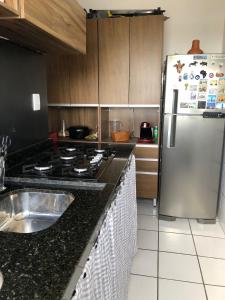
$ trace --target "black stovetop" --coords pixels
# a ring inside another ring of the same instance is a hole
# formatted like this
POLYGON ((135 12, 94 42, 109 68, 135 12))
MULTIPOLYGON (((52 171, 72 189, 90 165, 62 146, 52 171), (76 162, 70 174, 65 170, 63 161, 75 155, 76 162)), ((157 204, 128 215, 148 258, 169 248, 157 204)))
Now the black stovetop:
POLYGON ((11 177, 42 178, 55 179, 92 180, 97 181, 98 179, 113 159, 115 152, 112 147, 106 146, 102 149, 98 149, 97 146, 83 145, 77 145, 69 143, 60 143, 58 144, 54 144, 27 158, 15 166, 15 165, 7 171, 7 177, 11 177))

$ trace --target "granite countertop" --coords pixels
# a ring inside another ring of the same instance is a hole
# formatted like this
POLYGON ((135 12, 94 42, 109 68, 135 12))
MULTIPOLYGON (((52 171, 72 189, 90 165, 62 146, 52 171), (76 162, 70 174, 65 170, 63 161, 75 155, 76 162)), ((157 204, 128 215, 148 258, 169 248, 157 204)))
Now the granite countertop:
MULTIPOLYGON (((97 237, 108 208, 112 201, 115 190, 119 183, 121 177, 127 164, 129 157, 133 150, 133 145, 119 145, 115 146, 117 153, 106 173, 103 174, 97 183, 93 186, 89 183, 82 186, 81 182, 75 186, 70 182, 57 181, 35 182, 33 179, 22 182, 18 176, 10 184, 10 176, 7 180, 7 184, 13 187, 8 189, 29 188, 37 188, 59 190, 72 193, 75 199, 57 222, 47 229, 39 232, 27 234, 0 232, 0 271, 3 273, 4 281, 0 294, 0 300, 31 300, 35 299, 44 300, 68 300, 72 297, 77 281, 82 273, 85 263, 97 237)), ((49 146, 49 141, 24 150, 10 156, 8 160, 8 167, 12 167, 21 161, 25 161, 43 149, 49 146)))
MULTIPOLYGON (((4 281, 3 286, 0 292, 0 299, 16 299, 25 300, 38 299, 45 300, 70 299, 75 288, 76 282, 82 271, 82 259, 84 263, 94 243, 94 238, 102 223, 107 208, 111 202, 111 197, 115 188, 115 185, 106 184, 102 190, 66 190, 75 196, 75 200, 57 222, 47 229, 39 232, 26 234, 0 232, 0 269, 4 277, 4 281)), ((65 189, 60 189, 56 189, 65 191, 65 189)))

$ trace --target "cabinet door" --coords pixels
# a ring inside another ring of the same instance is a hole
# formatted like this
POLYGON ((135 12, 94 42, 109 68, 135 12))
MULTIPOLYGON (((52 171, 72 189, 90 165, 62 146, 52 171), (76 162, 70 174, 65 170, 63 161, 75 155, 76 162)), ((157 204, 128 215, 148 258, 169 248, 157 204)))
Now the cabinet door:
POLYGON ((68 56, 58 56, 56 57, 49 57, 47 63, 47 83, 48 99, 48 103, 51 104, 70 104, 71 100, 70 95, 70 88, 69 67, 70 63, 69 58, 68 56))
MULTIPOLYGON (((86 53, 86 15, 82 7, 74 0, 53 0, 49 1, 43 0, 20 0, 22 5, 21 12, 21 17, 23 18, 31 24, 37 27, 44 32, 56 39, 60 42, 61 41, 70 48, 75 49, 82 53, 86 53)), ((46 44, 51 43, 46 38, 46 44)), ((44 39, 42 41, 44 44, 44 39)))
POLYGON ((0 17, 9 17, 18 16, 19 14, 19 9, 18 0, 3 0, 5 1, 0 1, 0 17))
POLYGON ((99 63, 99 94, 100 104, 128 104, 129 76, 129 18, 110 18, 108 19, 103 19, 99 20, 99 63))
POLYGON ((130 18, 130 95, 129 100, 130 104, 160 104, 161 82, 162 49, 163 43, 163 30, 164 16, 140 16, 136 17, 130 18))
POLYGON ((151 198, 149 199, 157 198, 158 181, 158 177, 157 175, 143 174, 137 174, 136 178, 137 184, 137 197, 144 198, 151 198))
POLYGON ((87 51, 86 55, 79 54, 70 57, 70 79, 71 91, 71 103, 84 104, 98 104, 98 48, 97 25, 97 20, 93 19, 87 19, 87 51))

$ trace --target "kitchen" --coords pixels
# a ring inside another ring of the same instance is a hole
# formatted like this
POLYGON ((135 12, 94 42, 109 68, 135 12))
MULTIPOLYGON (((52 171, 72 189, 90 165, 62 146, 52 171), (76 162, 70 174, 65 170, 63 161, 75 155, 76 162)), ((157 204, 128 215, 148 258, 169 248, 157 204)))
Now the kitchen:
MULTIPOLYGON (((208 4, 202 3, 190 5, 186 2, 179 5, 162 3, 159 1, 155 1, 155 3, 151 3, 152 8, 161 6, 161 8, 166 10, 165 16, 170 17, 170 19, 164 22, 165 27, 164 38, 164 56, 167 54, 180 53, 185 54, 190 48, 191 42, 194 38, 199 37, 201 41, 201 46, 206 53, 222 53, 225 49, 223 48, 224 42, 223 38, 224 28, 224 9, 221 9, 223 2, 218 0, 218 6, 214 8, 215 14, 211 15, 212 7, 208 4), (186 10, 191 17, 192 22, 190 30, 186 28, 190 25, 188 21, 185 22, 182 20, 183 16, 182 11, 186 10), (204 6, 204 12, 209 12, 209 16, 207 19, 201 12, 204 6), (215 28, 215 25, 219 30, 211 32, 209 28, 215 28)), ((45 133, 47 138, 48 133, 41 128, 46 128, 46 118, 43 118, 43 122, 34 119, 37 117, 41 117, 38 110, 31 115, 28 112, 28 109, 25 103, 23 108, 19 105, 14 106, 12 101, 8 101, 7 103, 3 102, 4 115, 0 118, 4 120, 5 112, 15 113, 15 117, 8 123, 1 124, 4 129, 4 134, 9 134, 14 141, 16 140, 22 146, 28 142, 29 136, 24 139, 24 134, 29 134, 29 130, 26 130, 30 127, 33 134, 38 140, 39 138, 38 133, 42 137, 45 133), (23 123, 23 128, 18 127, 18 123, 21 127, 23 123), (23 113, 28 113, 26 117, 23 113), (10 133, 6 131, 10 128, 10 133), (11 129, 15 128, 15 130, 11 129)), ((145 285, 149 286, 145 293, 152 297, 152 299, 156 299, 157 281, 157 273, 152 274, 150 269, 150 275, 147 269, 147 274, 138 271, 137 269, 131 277, 131 287, 129 293, 133 294, 133 298, 129 299, 141 299, 141 293, 140 289, 137 289, 137 285, 145 285), (137 274, 147 276, 138 276, 137 274)), ((190 283, 181 285, 184 281, 195 282, 195 280, 178 278, 178 282, 175 287, 173 285, 175 281, 166 280, 160 279, 159 286, 163 284, 163 290, 168 291, 166 296, 159 293, 159 299, 169 299, 169 291, 174 288, 173 292, 173 293, 178 292, 178 300, 179 298, 179 291, 183 297, 183 293, 199 293, 197 299, 205 299, 202 293, 202 284, 192 284, 190 288, 190 283)), ((152 222, 152 227, 150 226, 149 236, 156 235, 155 224, 157 228, 157 225, 156 217, 154 215, 156 211, 154 207, 152 207, 150 201, 141 201, 138 208, 141 216, 143 216, 142 220, 140 220, 141 224, 139 224, 139 233, 144 235, 149 227, 142 224, 146 222, 152 222), (146 218, 146 213, 151 215, 149 218, 146 218), (147 213, 145 210, 147 205, 147 213)), ((139 128, 141 121, 145 121, 142 116, 148 120, 150 113, 151 117, 149 121, 153 121, 154 126, 158 124, 158 107, 150 107, 145 117, 145 109, 132 107, 131 115, 126 122, 126 118, 124 117, 124 123, 128 123, 129 125, 129 120, 133 118, 136 120, 134 130, 139 136, 139 128)), ((88 1, 79 1, 82 7, 96 9, 127 9, 128 6, 133 9, 149 9, 149 3, 145 2, 136 4, 133 1, 129 4, 113 3, 113 6, 108 3, 88 3, 88 1)), ((89 123, 89 118, 91 119, 90 124, 94 124, 94 128, 95 126, 98 113, 96 106, 90 106, 84 110, 83 107, 73 106, 70 107, 73 109, 75 121, 80 120, 80 123, 89 123), (92 121, 93 111, 95 116, 93 117, 94 121, 92 121)), ((118 115, 122 118, 130 113, 130 108, 122 107, 111 107, 108 109, 108 102, 107 105, 103 110, 102 121, 104 121, 104 116, 109 114, 113 121, 118 115)), ((154 247, 155 240, 150 244, 150 249, 155 251, 147 251, 145 246, 140 250, 140 259, 142 259, 142 255, 144 252, 149 260, 156 256, 157 260, 157 251, 154 247)), ((224 284, 216 283, 210 285, 206 285, 208 295, 208 299, 217 299, 216 294, 219 287, 216 290, 215 286, 222 285, 224 284), (213 296, 210 295, 211 291, 208 292, 208 286, 214 291, 213 296)), ((189 238, 187 225, 185 221, 178 224, 178 229, 174 228, 170 232, 182 231, 182 233, 186 233, 188 238, 189 238)), ((71 120, 71 112, 61 107, 60 113, 60 117, 63 117, 66 121, 71 120)), ((50 122, 50 124, 57 124, 57 131, 61 130, 61 123, 58 125, 58 117, 56 112, 55 116, 56 122, 50 122)), ((47 114, 47 106, 45 102, 42 106, 41 104, 43 115, 47 114)), ((15 95, 13 93, 17 92, 12 90, 8 87, 7 92, 12 94, 11 98, 15 100, 15 95)), ((24 74, 19 76, 20 80, 27 83, 27 79, 24 74)), ((32 81, 38 83, 36 75, 31 73, 32 81)), ((21 65, 17 65, 16 64, 18 70, 22 70, 21 66, 26 64, 21 61, 21 65)), ((68 88, 64 87, 64 93, 62 96, 68 95, 68 88)), ((41 101, 47 98, 46 95, 41 96, 41 101)), ((13 248, 13 239, 8 246, 13 248)), ((220 219, 223 220, 222 209, 220 211, 221 216, 220 219)), ((36 91, 30 91, 30 94, 39 93, 36 91)), ((29 237, 25 238, 27 244, 29 242, 29 237)), ((168 251, 169 252, 175 252, 182 253, 182 251, 168 251)), ((170 274, 164 278, 171 279, 170 274)), ((56 108, 50 106, 49 111, 56 108)), ((8 81, 12 80, 9 73, 8 81)), ((55 70, 55 74, 57 77, 57 67, 55 70)), ((140 161, 144 162, 143 160, 137 161, 140 167, 140 161)), ((22 49, 21 51, 21 56, 24 55, 22 49)), ((41 68, 41 62, 37 65, 41 68)), ((141 156, 136 158, 144 159, 141 156)), ((4 51, 8 53, 10 51, 6 50, 4 51)), ((11 54, 12 57, 17 54, 11 54)), ((166 229, 161 231, 165 233, 166 229)), ((164 256, 160 253, 164 253, 163 250, 159 253, 164 256)), ((27 60, 25 56, 23 60, 27 60)), ((17 61, 15 57, 14 63, 17 61)), ((53 119, 51 115, 49 119, 53 119)), ((209 255, 201 255, 205 257, 209 255)), ((15 285, 16 283, 16 275, 15 277, 15 285)), ((4 284, 2 289, 4 292, 4 284)), ((10 163, 9 158, 7 163, 10 163)), ((19 299, 22 299, 21 294, 19 299)), ((153 261, 152 265, 156 263, 153 261)), ((194 296, 187 299, 194 298, 194 296)), ((3 75, 7 77, 7 74, 3 75)), ((55 87, 55 88, 57 92, 57 87, 55 87)), ((23 102, 23 99, 19 100, 23 102)), ((16 82, 15 78, 13 81, 16 82)), ((166 267, 166 262, 164 262, 166 267)), ((16 144, 12 144, 12 146, 16 144)))

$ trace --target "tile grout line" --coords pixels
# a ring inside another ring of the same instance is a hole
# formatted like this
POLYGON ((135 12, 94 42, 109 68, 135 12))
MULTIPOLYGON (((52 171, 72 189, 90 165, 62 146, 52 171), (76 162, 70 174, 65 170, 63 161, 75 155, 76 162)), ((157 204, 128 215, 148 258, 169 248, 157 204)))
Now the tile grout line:
POLYGON ((195 243, 194 236, 192 232, 192 229, 189 218, 188 221, 192 237, 193 243, 194 243, 194 247, 196 252, 197 259, 200 271, 200 272, 202 279, 204 289, 206 298, 206 300, 208 300, 208 297, 205 285, 202 271, 199 258, 197 251, 196 245, 195 243))

